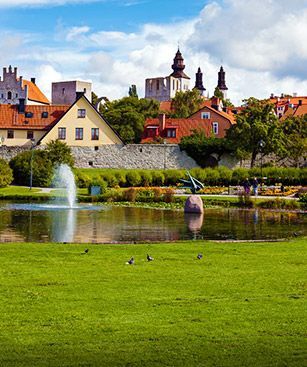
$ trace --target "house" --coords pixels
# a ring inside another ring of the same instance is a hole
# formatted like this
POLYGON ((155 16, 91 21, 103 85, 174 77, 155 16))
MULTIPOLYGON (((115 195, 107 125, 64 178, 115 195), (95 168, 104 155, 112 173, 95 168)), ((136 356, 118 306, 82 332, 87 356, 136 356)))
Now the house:
POLYGON ((274 108, 276 116, 280 119, 284 119, 289 116, 299 116, 307 114, 307 96, 297 96, 296 94, 293 96, 286 96, 282 94, 281 96, 275 96, 272 94, 268 100, 270 103, 274 104, 274 108))
POLYGON ((162 141, 174 144, 178 144, 182 137, 191 135, 194 130, 203 130, 208 137, 213 136, 220 138, 224 137, 227 131, 235 122, 234 115, 229 111, 223 111, 218 98, 212 98, 211 100, 205 101, 202 108, 187 118, 167 118, 164 114, 160 114, 159 118, 154 119, 152 118, 146 120, 144 131, 141 143, 152 143, 162 141))
POLYGON ((75 101, 71 106, 67 105, 25 105, 22 98, 18 105, 0 105, 0 139, 2 145, 11 146, 30 146, 34 143, 40 145, 44 145, 53 140, 58 139, 66 143, 70 146, 93 147, 97 147, 101 145, 118 144, 124 144, 119 136, 83 94, 84 93, 80 93, 75 101))
POLYGON ((19 104, 19 99, 24 99, 25 105, 46 105, 51 104, 47 98, 39 88, 36 84, 35 78, 31 78, 31 81, 25 80, 20 76, 19 78, 17 75, 17 66, 14 69, 14 71, 10 65, 9 68, 3 68, 3 75, 2 80, 0 77, 0 104, 19 104))

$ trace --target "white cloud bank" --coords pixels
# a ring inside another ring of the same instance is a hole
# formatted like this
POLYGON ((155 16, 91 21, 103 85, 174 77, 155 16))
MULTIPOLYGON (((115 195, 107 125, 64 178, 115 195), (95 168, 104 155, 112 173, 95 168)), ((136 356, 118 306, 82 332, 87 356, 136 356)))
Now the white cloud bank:
MULTIPOLYGON (((307 32, 307 0, 277 0, 222 0, 209 2, 196 19, 166 24, 144 24, 135 34, 116 31, 109 32, 102 30, 93 33, 86 25, 63 29, 61 48, 36 47, 23 49, 23 54, 18 53, 18 47, 9 51, 16 54, 15 62, 20 70, 31 70, 31 76, 39 75, 44 86, 52 78, 93 80, 93 90, 98 94, 114 99, 126 95, 131 84, 136 84, 140 97, 144 96, 145 78, 170 75, 174 55, 177 50, 178 41, 185 61, 187 74, 191 77, 191 87, 194 86, 196 69, 200 66, 204 74, 204 84, 211 96, 217 83, 217 73, 222 62, 226 73, 226 82, 229 89, 228 96, 236 103, 250 96, 261 98, 267 97, 272 93, 278 94, 283 93, 307 95, 307 44, 304 39, 307 32), (44 69, 48 75, 44 76, 44 69)), ((19 43, 21 37, 16 35, 19 43)))

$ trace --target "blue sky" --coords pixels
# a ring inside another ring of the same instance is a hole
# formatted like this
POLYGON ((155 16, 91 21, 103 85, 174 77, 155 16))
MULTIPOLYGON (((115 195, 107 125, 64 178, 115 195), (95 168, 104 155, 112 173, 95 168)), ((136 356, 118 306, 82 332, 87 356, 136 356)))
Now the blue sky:
POLYGON ((191 88, 194 84, 194 75, 199 65, 204 73, 204 84, 209 95, 213 93, 217 80, 217 73, 221 64, 225 67, 229 97, 237 104, 252 95, 259 98, 268 97, 271 93, 278 94, 283 93, 307 95, 307 45, 305 41, 307 32, 307 0, 236 0, 121 0, 0 0, 0 22, 1 40, 0 66, 17 66, 19 74, 25 78, 36 77, 39 86, 50 97, 51 81, 78 79, 92 81, 95 93, 114 99, 126 95, 131 84, 136 84, 141 98, 144 94, 145 78, 169 75, 178 43, 185 59, 186 71, 191 78, 191 88))

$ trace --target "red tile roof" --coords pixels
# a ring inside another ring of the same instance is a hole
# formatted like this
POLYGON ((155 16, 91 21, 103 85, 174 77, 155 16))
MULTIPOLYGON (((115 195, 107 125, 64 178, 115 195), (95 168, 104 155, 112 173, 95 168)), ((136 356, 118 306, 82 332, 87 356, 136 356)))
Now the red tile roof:
POLYGON ((50 104, 50 102, 40 89, 39 89, 37 85, 32 82, 24 79, 22 84, 23 88, 26 86, 27 86, 28 90, 28 99, 33 101, 46 104, 50 104))
POLYGON ((307 103, 305 104, 299 105, 295 111, 294 114, 294 116, 301 116, 307 114, 307 103))
POLYGON ((33 113, 33 117, 26 117, 26 113, 18 113, 18 105, 12 105, 0 104, 0 128, 9 129, 25 129, 29 130, 33 129, 38 130, 47 130, 55 124, 66 112, 71 106, 64 105, 66 106, 34 105, 25 105, 25 111, 33 113), (42 112, 48 112, 48 117, 44 118, 42 116, 42 112))

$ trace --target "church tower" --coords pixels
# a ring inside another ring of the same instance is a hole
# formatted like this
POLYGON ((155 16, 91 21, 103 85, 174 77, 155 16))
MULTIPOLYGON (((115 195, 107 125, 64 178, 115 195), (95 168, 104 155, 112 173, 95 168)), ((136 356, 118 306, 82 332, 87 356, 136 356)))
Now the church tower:
POLYGON ((180 51, 178 47, 178 50, 173 61, 173 66, 172 64, 173 73, 169 76, 172 76, 176 78, 183 78, 190 79, 184 72, 183 70, 185 69, 184 60, 180 51))
POLYGON ((202 74, 201 70, 199 66, 197 73, 195 74, 196 76, 195 86, 194 89, 198 89, 200 93, 201 96, 205 95, 204 94, 205 89, 206 90, 203 85, 203 72, 202 74))
POLYGON ((221 65, 220 70, 218 73, 218 83, 217 87, 223 94, 225 100, 227 97, 227 91, 228 89, 226 85, 225 78, 225 72, 222 66, 221 65))

